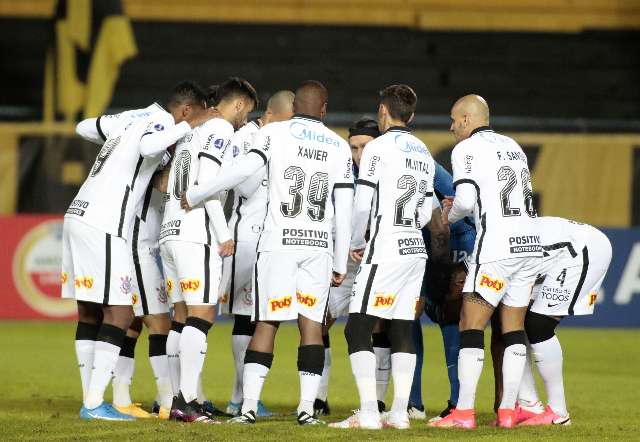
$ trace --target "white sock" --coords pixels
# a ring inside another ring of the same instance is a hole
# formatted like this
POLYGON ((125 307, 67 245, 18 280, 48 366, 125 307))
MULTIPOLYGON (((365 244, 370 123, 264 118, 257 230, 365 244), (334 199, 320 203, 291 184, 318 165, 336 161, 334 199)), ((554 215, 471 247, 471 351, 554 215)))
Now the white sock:
POLYGON ((325 348, 325 356, 323 369, 322 376, 318 390, 317 399, 324 401, 326 401, 328 396, 328 390, 330 377, 331 365, 332 362, 331 357, 331 348, 325 348))
MULTIPOLYGON (((208 400, 203 388, 203 383, 202 379, 203 375, 203 367, 198 378, 197 389, 197 401, 201 404, 208 400)), ((205 354, 208 346, 205 342, 205 354)), ((204 361, 203 364, 204 366, 204 361)))
POLYGON ((246 351, 252 337, 245 335, 232 335, 232 349, 235 366, 235 376, 231 398, 231 402, 238 404, 243 402, 243 383, 244 361, 246 351))
POLYGON ((181 333, 171 330, 168 335, 166 346, 167 357, 168 359, 170 379, 174 396, 178 395, 180 387, 180 361, 179 357, 180 351, 180 343, 181 333))
POLYGON ((130 387, 135 368, 135 363, 134 359, 129 357, 120 355, 115 366, 112 384, 113 396, 113 404, 122 407, 128 407, 132 403, 130 395, 130 387))
POLYGON ((322 376, 318 374, 304 371, 299 371, 300 389, 300 401, 297 410, 298 415, 303 411, 313 417, 314 412, 313 405, 317 396, 318 391, 322 376))
POLYGON ((566 404, 563 380, 563 355, 561 345, 556 335, 545 341, 531 345, 538 370, 544 382, 548 400, 548 404, 555 413, 561 416, 568 415, 566 404))
POLYGON ((523 344, 514 344, 505 348, 502 367, 503 387, 502 399, 499 408, 508 409, 514 409, 526 361, 526 346, 523 344))
POLYGON ((173 389, 171 383, 169 365, 167 355, 150 356, 149 358, 156 382, 158 394, 157 395, 157 400, 162 407, 169 409, 171 406, 173 394, 173 389))
POLYGON ((461 348, 459 352, 458 361, 458 374, 460 386, 457 408, 461 410, 473 409, 474 405, 477 386, 482 371, 484 359, 484 349, 474 348, 461 348))
POLYGON ((244 414, 250 410, 257 414, 257 404, 260 398, 265 379, 269 371, 269 367, 258 363, 248 363, 244 365, 243 384, 243 390, 244 398, 241 413, 244 414))
POLYGON ((388 347, 373 347, 376 360, 376 392, 377 400, 384 402, 388 387, 391 370, 391 349, 388 347))
POLYGON ((350 354, 350 358, 352 371, 356 381, 360 399, 360 411, 367 413, 378 413, 376 389, 376 358, 375 354, 369 351, 361 351, 350 354))
POLYGON ((527 348, 527 355, 522 378, 518 394, 518 403, 522 406, 532 407, 539 402, 539 398, 537 394, 532 368, 531 349, 527 348))
POLYGON ((207 347, 206 342, 207 336, 202 331, 195 327, 186 325, 182 331, 180 341, 180 354, 179 358, 180 362, 180 388, 186 403, 188 403, 198 398, 198 385, 200 376, 203 366, 207 347))
POLYGON ((75 347, 78 366, 80 371, 81 385, 82 383, 83 400, 84 400, 88 392, 92 368, 94 356, 95 340, 75 340, 75 347))
POLYGON ((394 397, 392 405, 391 412, 398 413, 406 413, 413 379, 416 361, 416 353, 391 353, 391 367, 393 379, 394 391, 394 397))
POLYGON ((84 402, 84 406, 89 409, 95 408, 101 405, 104 401, 104 392, 111 379, 119 357, 120 347, 103 341, 96 341, 95 345, 93 365, 90 382, 87 394, 84 402))

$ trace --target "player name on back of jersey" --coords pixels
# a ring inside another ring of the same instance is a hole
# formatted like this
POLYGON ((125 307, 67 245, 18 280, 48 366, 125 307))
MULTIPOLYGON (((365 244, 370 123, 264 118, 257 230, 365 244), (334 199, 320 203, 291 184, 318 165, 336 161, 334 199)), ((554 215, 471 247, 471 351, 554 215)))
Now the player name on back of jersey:
POLYGON ((324 150, 316 149, 300 146, 298 146, 298 157, 305 158, 313 160, 327 162, 328 153, 324 150))

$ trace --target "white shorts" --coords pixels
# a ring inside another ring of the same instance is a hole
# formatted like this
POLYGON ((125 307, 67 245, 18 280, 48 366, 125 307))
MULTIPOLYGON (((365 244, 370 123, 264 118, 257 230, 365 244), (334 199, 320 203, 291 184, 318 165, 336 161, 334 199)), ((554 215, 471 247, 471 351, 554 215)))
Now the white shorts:
POLYGON ((112 235, 73 218, 64 218, 63 230, 62 271, 61 277, 63 298, 109 305, 132 305, 133 289, 134 283, 131 272, 132 266, 130 255, 125 239, 112 235))
POLYGON ((163 242, 160 246, 163 267, 166 280, 167 293, 171 303, 184 302, 188 305, 215 305, 218 301, 219 285, 221 280, 222 260, 218 253, 208 245, 192 242, 171 240, 163 242))
POLYGON ((416 306, 420 296, 420 292, 426 266, 426 258, 405 258, 387 262, 372 264, 361 264, 355 278, 349 309, 349 313, 362 313, 386 319, 415 320, 416 306))
POLYGON ((523 258, 514 258, 479 264, 468 263, 468 272, 463 289, 463 293, 476 293, 493 306, 497 307, 499 303, 513 307, 528 307, 532 288, 542 265, 542 257, 525 257, 523 258))
POLYGON ((221 285, 220 308, 220 313, 225 314, 241 315, 252 316, 254 309, 252 287, 253 272, 257 254, 257 242, 249 241, 238 241, 236 244, 235 254, 231 257, 225 258, 223 265, 223 281, 221 285))
POLYGON ((329 294, 329 313, 331 318, 335 319, 348 316, 349 312, 349 305, 351 300, 353 284, 359 267, 359 263, 349 258, 347 262, 347 273, 345 279, 339 287, 331 287, 329 294))
POLYGON ((162 271, 162 265, 159 248, 140 247, 133 250, 133 255, 134 271, 137 291, 134 292, 133 303, 134 312, 136 316, 142 316, 160 314, 165 314, 169 312, 169 304, 165 280, 162 271))
POLYGON ((300 314, 311 320, 322 323, 326 321, 328 306, 329 290, 332 272, 332 258, 329 253, 318 251, 294 250, 290 251, 270 251, 258 253, 254 274, 253 289, 255 304, 252 320, 257 321, 279 321, 296 320, 300 314))
POLYGON ((543 268, 542 273, 545 277, 543 282, 534 288, 534 301, 530 309, 533 312, 550 316, 585 315, 593 314, 598 294, 611 261, 612 248, 610 243, 603 233, 604 240, 595 238, 582 251, 578 251, 580 265, 575 265, 577 260, 569 258, 550 263, 553 268, 543 268))

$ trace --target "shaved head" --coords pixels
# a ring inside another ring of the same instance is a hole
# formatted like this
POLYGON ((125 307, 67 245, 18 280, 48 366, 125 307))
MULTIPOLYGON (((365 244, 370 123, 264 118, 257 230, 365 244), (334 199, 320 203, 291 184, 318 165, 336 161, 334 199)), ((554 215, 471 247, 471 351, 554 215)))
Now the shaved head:
POLYGON ((261 118, 262 124, 267 124, 271 122, 284 121, 291 119, 293 115, 293 104, 295 95, 292 91, 286 90, 282 90, 277 92, 268 99, 266 111, 261 118))
POLYGON ((325 86, 318 81, 312 80, 307 80, 300 85, 296 90, 293 105, 293 109, 296 114, 303 114, 323 119, 326 113, 326 109, 328 98, 328 92, 325 86))
POLYGON ((475 94, 471 94, 462 97, 455 102, 451 110, 451 123, 450 130, 458 142, 463 140, 469 137, 472 131, 480 127, 489 126, 490 122, 490 113, 488 104, 484 98, 475 94))

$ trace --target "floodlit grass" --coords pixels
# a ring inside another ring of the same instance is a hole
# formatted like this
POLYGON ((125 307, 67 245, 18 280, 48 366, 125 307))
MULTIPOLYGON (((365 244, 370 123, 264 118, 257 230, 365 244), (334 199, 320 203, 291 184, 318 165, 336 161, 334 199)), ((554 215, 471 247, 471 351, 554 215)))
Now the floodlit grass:
MULTIPOLYGON (((324 427, 299 428, 290 413, 296 408, 298 397, 298 376, 296 368, 297 331, 295 327, 283 326, 279 333, 274 363, 263 390, 263 401, 272 410, 282 413, 283 417, 261 420, 253 426, 179 424, 155 420, 110 423, 81 421, 78 416, 81 392, 73 345, 74 323, 0 322, 0 377, 3 386, 0 404, 1 440, 171 440, 175 441, 228 440, 233 441, 256 440, 393 440, 397 439, 494 440, 640 440, 640 355, 638 351, 639 331, 588 329, 560 329, 559 337, 564 346, 566 391, 573 422, 571 427, 520 428, 513 430, 502 430, 488 427, 493 418, 493 384, 490 357, 487 357, 477 396, 478 431, 447 430, 430 428, 423 422, 412 422, 412 429, 405 431, 383 430, 379 431, 337 430, 324 427)), ((212 401, 222 408, 229 399, 233 377, 229 321, 214 326, 209 335, 209 345, 204 377, 205 389, 212 401)), ((359 403, 349 364, 341 324, 337 324, 332 332, 333 364, 329 397, 332 413, 326 420, 333 421, 346 417, 359 403)), ((423 375, 423 392, 428 415, 436 415, 444 406, 449 393, 440 333, 435 327, 425 327, 425 363, 423 375)), ((131 397, 149 407, 155 394, 155 386, 147 356, 147 341, 145 333, 138 343, 136 368, 131 397)), ((391 402, 392 387, 386 402, 391 402)))

